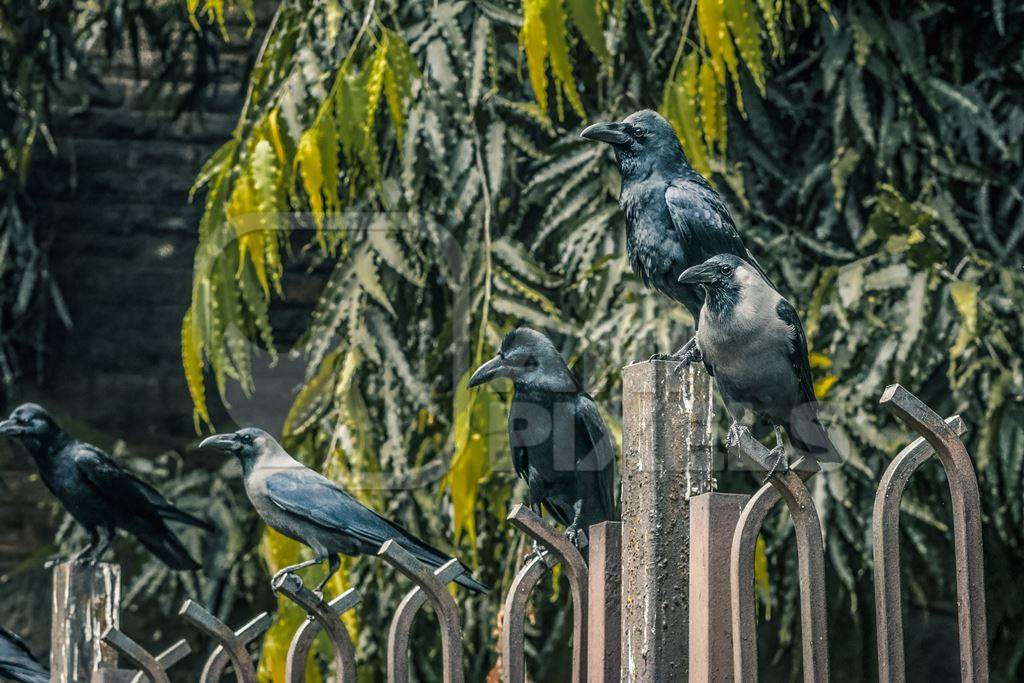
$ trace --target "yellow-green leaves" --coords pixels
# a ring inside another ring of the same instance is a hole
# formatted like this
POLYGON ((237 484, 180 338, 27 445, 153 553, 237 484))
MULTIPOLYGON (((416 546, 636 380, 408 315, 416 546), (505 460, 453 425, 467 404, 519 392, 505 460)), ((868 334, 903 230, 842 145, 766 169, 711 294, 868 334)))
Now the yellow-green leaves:
MULTIPOLYGON (((772 56, 779 57, 782 53, 780 26, 780 5, 773 0, 711 0, 696 0, 696 13, 700 47, 676 62, 663 90, 661 113, 674 125, 686 153, 695 169, 705 175, 710 175, 709 158, 724 156, 727 142, 726 85, 731 80, 740 114, 745 114, 738 70, 742 61, 762 96, 766 88, 765 43, 770 43, 772 56)), ((678 48, 681 56, 684 43, 678 48)))
MULTIPOLYGON (((540 110, 546 115, 548 111, 548 84, 547 67, 549 63, 555 84, 558 118, 563 119, 562 96, 566 98, 578 115, 583 116, 585 111, 576 86, 570 61, 566 12, 562 0, 522 0, 523 21, 519 36, 520 49, 525 52, 530 82, 540 110)), ((604 3, 584 0, 568 0, 572 21, 593 53, 605 64, 610 64, 610 57, 603 33, 603 24, 606 12, 604 3)))
POLYGON ((973 283, 964 281, 958 281, 951 284, 950 293, 956 308, 961 318, 961 323, 958 335, 954 344, 950 350, 950 358, 954 361, 963 354, 967 347, 977 334, 978 308, 978 298, 979 286, 973 283))
MULTIPOLYGON (((694 51, 685 57, 675 75, 666 84, 664 91, 661 112, 674 127, 681 141, 684 150, 693 168, 705 176, 709 176, 711 172, 705 140, 708 130, 717 131, 716 126, 701 125, 699 86, 700 59, 694 51)), ((710 138, 715 139, 714 131, 710 138)), ((724 122, 724 109, 722 112, 724 122)))
POLYGON ((181 336, 182 360, 188 388, 194 405, 195 430, 199 431, 202 423, 211 424, 206 403, 203 376, 203 361, 201 339, 194 321, 191 307, 183 317, 181 336))
POLYGON ((491 472, 490 457, 492 452, 504 455, 507 438, 503 429, 491 424, 491 415, 499 415, 503 408, 496 393, 487 388, 472 390, 467 387, 471 371, 466 371, 456 389, 453 408, 454 420, 455 453, 449 471, 444 480, 443 487, 448 490, 452 501, 454 530, 456 542, 465 532, 472 548, 476 549, 476 532, 475 509, 480 481, 491 472))

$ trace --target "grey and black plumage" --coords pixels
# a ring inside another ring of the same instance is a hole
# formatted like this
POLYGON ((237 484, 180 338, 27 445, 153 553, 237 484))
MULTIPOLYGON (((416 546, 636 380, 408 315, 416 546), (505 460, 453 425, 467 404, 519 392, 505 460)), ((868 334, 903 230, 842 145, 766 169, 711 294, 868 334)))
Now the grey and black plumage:
POLYGON ((800 320, 793 306, 766 281, 758 269, 735 255, 718 255, 683 272, 679 278, 680 282, 704 288, 706 297, 700 313, 697 341, 705 366, 711 373, 737 428, 748 411, 776 428, 777 445, 773 452, 776 464, 784 462, 779 427, 785 427, 794 449, 820 462, 839 462, 839 456, 819 418, 809 364, 807 343, 800 320))
MULTIPOLYGON (((396 523, 388 520, 359 502, 336 483, 303 465, 289 455, 271 435, 257 428, 245 428, 233 433, 211 436, 200 444, 199 449, 236 456, 241 461, 245 491, 255 510, 269 527, 313 549, 314 559, 281 570, 275 577, 315 564, 329 561, 329 572, 317 588, 319 592, 340 566, 339 553, 350 556, 375 555, 386 541, 393 540, 427 566, 436 569, 452 558, 419 539, 396 523)), ((478 593, 487 589, 467 572, 455 579, 458 583, 478 593)))
POLYGON ((50 679, 50 671, 34 657, 27 645, 21 638, 4 628, 0 627, 0 678, 23 683, 48 683, 50 679))
POLYGON ((619 204, 625 216, 627 229, 627 253, 633 270, 646 286, 652 287, 686 307, 699 327, 699 317, 704 298, 701 288, 679 282, 678 277, 686 269, 719 254, 733 254, 746 260, 771 284, 770 280, 747 249, 723 200, 703 176, 690 166, 671 124, 653 110, 643 110, 630 115, 621 122, 593 124, 582 131, 581 137, 609 144, 614 150, 621 177, 619 204))
POLYGON ((212 531, 210 524, 172 505, 154 488, 133 475, 100 449, 72 438, 40 405, 29 403, 17 407, 6 421, 0 422, 0 434, 20 441, 34 459, 43 482, 68 512, 89 534, 90 541, 75 558, 90 563, 97 561, 109 546, 117 529, 126 531, 169 567, 178 570, 196 570, 200 566, 165 522, 170 520, 212 531))
POLYGON ((554 519, 567 528, 567 536, 577 545, 579 533, 594 524, 616 518, 613 493, 615 457, 614 448, 609 432, 593 400, 584 390, 550 340, 542 334, 527 328, 519 328, 509 333, 504 339, 497 355, 479 368, 470 379, 469 386, 474 387, 499 377, 512 379, 514 390, 508 420, 508 430, 515 473, 528 484, 531 507, 543 506, 554 519))

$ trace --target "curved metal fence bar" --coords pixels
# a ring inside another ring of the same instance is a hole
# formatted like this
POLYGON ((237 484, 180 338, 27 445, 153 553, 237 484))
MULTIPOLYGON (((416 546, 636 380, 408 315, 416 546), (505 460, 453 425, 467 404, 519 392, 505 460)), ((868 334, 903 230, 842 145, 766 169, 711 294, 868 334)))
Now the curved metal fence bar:
MULTIPOLYGON (((988 681, 987 641, 982 538, 979 489, 973 463, 955 429, 915 396, 897 383, 886 388, 879 402, 932 446, 946 474, 951 497, 957 590, 957 615, 960 649, 961 678, 966 681, 988 681)), ((888 666, 890 670, 889 680, 903 681, 905 676, 901 629, 889 628, 890 632, 900 631, 885 642, 887 650, 884 660, 881 651, 883 639, 879 639, 880 654, 879 667, 888 666)), ((897 587, 895 608, 890 594, 885 595, 884 613, 891 617, 894 611, 899 614, 899 595, 897 587)), ((897 569, 895 583, 899 582, 897 569)))
MULTIPOLYGON (((200 683, 215 683, 220 680, 230 660, 227 652, 222 645, 218 645, 211 653, 200 676, 200 683)), ((247 644, 258 638, 268 629, 272 622, 271 617, 266 613, 262 613, 234 633, 235 637, 247 644)))
POLYGON ((283 574, 271 583, 274 590, 284 595, 304 610, 310 617, 295 632, 287 652, 285 680, 292 683, 305 681, 307 656, 313 641, 322 629, 326 631, 333 647, 336 679, 340 683, 348 683, 356 681, 355 650, 347 629, 340 620, 340 615, 357 604, 361 598, 355 589, 349 590, 328 603, 306 587, 299 576, 292 574, 283 574))
MULTIPOLYGON (((397 608, 390 624, 387 649, 387 679, 389 683, 406 683, 409 679, 409 646, 411 629, 416 615, 428 598, 422 587, 416 586, 406 594, 397 608)), ((466 571, 458 561, 452 560, 435 570, 434 575, 441 584, 448 584, 466 571)), ((304 679, 291 680, 291 683, 302 683, 304 679)))
POLYGON ((571 679, 573 683, 585 683, 587 672, 587 610, 588 570, 585 560, 577 548, 560 532, 544 521, 527 507, 518 503, 507 517, 511 523, 533 539, 546 546, 550 552, 562 566, 568 579, 573 605, 573 646, 571 679))
MULTIPOLYGON (((936 452, 924 437, 918 437, 894 458, 883 475, 878 487, 873 507, 872 531, 879 672, 881 681, 902 681, 905 677, 905 669, 901 601, 899 530, 901 501, 906 486, 914 472, 936 452)), ((961 417, 957 415, 946 419, 946 423, 959 435, 965 434, 967 428, 961 417)))
POLYGON ((189 655, 190 649, 185 640, 180 640, 158 656, 154 656, 128 636, 116 628, 111 627, 102 635, 102 640, 116 650, 141 670, 132 679, 132 683, 136 683, 144 677, 152 683, 170 683, 166 670, 189 655))
POLYGON ((547 571, 557 563, 549 551, 541 551, 541 554, 531 556, 514 577, 505 600, 500 638, 500 649, 504 683, 525 683, 526 678, 525 661, 525 622, 530 596, 534 588, 547 571))
MULTIPOLYGON (((829 677, 826 603, 825 598, 824 553, 820 522, 814 504, 803 483, 820 470, 814 462, 802 457, 792 464, 788 472, 775 474, 747 503, 742 512, 733 537, 731 552, 730 573, 733 637, 734 672, 736 680, 750 683, 758 680, 755 601, 754 590, 754 561, 757 538, 767 515, 781 498, 785 501, 793 519, 797 542, 801 605, 801 626, 804 681, 827 681, 829 677)), ((740 436, 739 448, 743 456, 758 463, 765 462, 768 451, 747 432, 740 436)))
POLYGON ((462 636, 459 612, 453 597, 447 588, 447 584, 440 581, 428 567, 419 561, 410 553, 392 540, 387 540, 377 554, 411 580, 424 591, 440 622, 442 641, 442 656, 443 670, 442 679, 444 683, 463 683, 462 652, 462 636))
MULTIPOLYGON (((256 674, 249 654, 246 648, 246 642, 221 621, 197 603, 190 599, 185 601, 179 613, 184 620, 195 628, 217 641, 233 665, 237 683, 256 683, 256 674)), ((223 669, 223 666, 218 673, 211 665, 216 656, 215 652, 208 661, 200 679, 200 683, 213 683, 218 680, 223 669), (217 674, 215 679, 212 674, 217 674)), ((269 614, 257 618, 265 617, 269 623, 269 614)))

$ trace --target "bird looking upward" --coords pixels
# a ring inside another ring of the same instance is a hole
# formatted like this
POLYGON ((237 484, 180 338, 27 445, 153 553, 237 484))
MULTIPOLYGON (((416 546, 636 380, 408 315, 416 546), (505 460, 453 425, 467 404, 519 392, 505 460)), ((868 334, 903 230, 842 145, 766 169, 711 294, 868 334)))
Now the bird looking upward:
POLYGON ((792 305, 775 290, 752 265, 734 255, 719 255, 686 270, 679 277, 680 283, 703 288, 706 295, 700 314, 697 342, 705 365, 714 378, 733 421, 729 436, 729 445, 734 445, 739 424, 748 410, 774 426, 777 444, 771 452, 773 460, 768 476, 778 469, 786 470, 781 431, 783 425, 795 449, 819 462, 840 463, 839 455, 819 419, 809 364, 807 343, 801 323, 792 305))
POLYGON ((97 562, 109 546, 117 529, 124 529, 170 568, 177 570, 196 570, 200 566, 164 521, 170 520, 212 531, 210 524, 172 505, 156 489, 137 478, 100 449, 75 439, 61 428, 43 408, 37 404, 27 403, 16 408, 7 420, 0 422, 0 434, 21 441, 35 461, 42 480, 67 511, 89 534, 90 541, 74 558, 91 564, 97 562))
MULTIPOLYGON (((233 433, 213 435, 199 445, 200 450, 236 456, 242 465, 244 488, 254 508, 265 523, 280 533, 311 548, 314 558, 280 570, 274 577, 274 583, 281 577, 314 564, 329 562, 329 572, 316 589, 318 595, 340 566, 339 553, 354 557, 366 554, 375 555, 386 541, 393 540, 424 564, 435 569, 446 563, 450 558, 359 502, 334 482, 306 467, 289 455, 271 435, 257 428, 245 428, 233 433)), ((476 592, 485 592, 486 588, 472 577, 467 570, 456 582, 476 592)))
MULTIPOLYGON (((583 130, 580 137, 605 143, 613 147, 621 178, 619 204, 625 216, 627 229, 627 253, 633 270, 646 286, 656 289, 687 308, 697 326, 704 297, 700 288, 678 281, 678 276, 686 269, 718 254, 733 254, 746 260, 774 288, 770 280, 745 246, 721 197, 701 175, 690 166, 671 124, 653 110, 641 110, 616 123, 597 123, 583 130)), ((691 361, 698 358, 693 340, 670 356, 659 354, 655 358, 691 361)))
POLYGON ((511 378, 515 389, 508 418, 508 430, 515 473, 528 484, 531 507, 536 510, 542 505, 558 522, 566 527, 566 536, 579 547, 582 540, 581 533, 596 523, 615 519, 613 486, 614 480, 615 453, 609 433, 592 398, 585 393, 550 340, 542 334, 526 327, 511 331, 504 339, 498 354, 475 371, 469 381, 469 387, 475 387, 499 377, 511 378))

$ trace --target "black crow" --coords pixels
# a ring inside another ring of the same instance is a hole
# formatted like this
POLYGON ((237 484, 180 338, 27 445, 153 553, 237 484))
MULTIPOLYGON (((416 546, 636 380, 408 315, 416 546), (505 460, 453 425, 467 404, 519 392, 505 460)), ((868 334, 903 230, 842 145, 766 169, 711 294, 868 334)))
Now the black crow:
POLYGON ((75 520, 86 529, 90 542, 75 556, 75 560, 96 563, 109 546, 117 528, 127 531, 170 568, 177 570, 194 570, 200 567, 164 521, 171 520, 212 531, 211 525, 173 506, 156 490, 130 473, 100 449, 76 440, 61 428, 43 408, 35 404, 27 403, 16 408, 8 419, 0 423, 0 434, 16 439, 23 443, 36 463, 43 482, 75 520))
POLYGON ((784 425, 794 448, 820 462, 836 463, 841 459, 819 419, 809 364, 807 344, 800 320, 792 305, 767 282, 758 269, 734 255, 718 255, 681 273, 679 281, 691 286, 701 286, 706 293, 697 334, 697 343, 705 365, 714 378, 733 420, 729 441, 735 443, 735 433, 747 410, 774 427, 777 444, 772 451, 773 461, 769 476, 778 468, 786 468, 780 428, 784 425))
POLYGON ((579 534, 598 522, 615 519, 613 486, 615 460, 614 447, 608 431, 592 398, 586 393, 550 340, 542 334, 527 328, 519 328, 509 333, 503 340, 498 354, 475 371, 468 384, 474 387, 498 377, 510 377, 515 387, 508 418, 508 431, 515 473, 528 484, 531 508, 541 505, 566 529, 567 538, 580 546, 579 534))
MULTIPOLYGON (((721 197, 701 175, 690 166, 672 126, 659 113, 642 109, 618 123, 598 123, 585 128, 580 136, 609 144, 614 150, 621 177, 619 204, 626 218, 627 232, 627 252, 633 270, 646 286, 652 287, 685 306, 698 326, 703 294, 699 288, 678 281, 678 276, 686 269, 718 254, 732 254, 744 258, 771 284, 770 280, 746 248, 721 197)), ((692 340, 671 356, 659 355, 654 357, 691 361, 697 358, 692 340)))
POLYGON ((0 627, 0 678, 16 681, 20 683, 47 683, 51 680, 49 670, 34 657, 25 642, 12 632, 0 627))
MULTIPOLYGON (((273 579, 305 567, 329 561, 329 572, 315 590, 319 593, 340 566, 339 553, 350 556, 375 555, 385 542, 392 539, 429 567, 436 569, 451 559, 392 522, 363 505, 334 482, 301 464, 289 455, 272 436, 257 428, 245 428, 236 432, 211 436, 200 444, 199 449, 236 456, 241 462, 246 493, 258 514, 271 528, 311 548, 315 554, 313 559, 280 570, 273 579)), ((477 593, 487 589, 467 572, 454 580, 477 593)))

